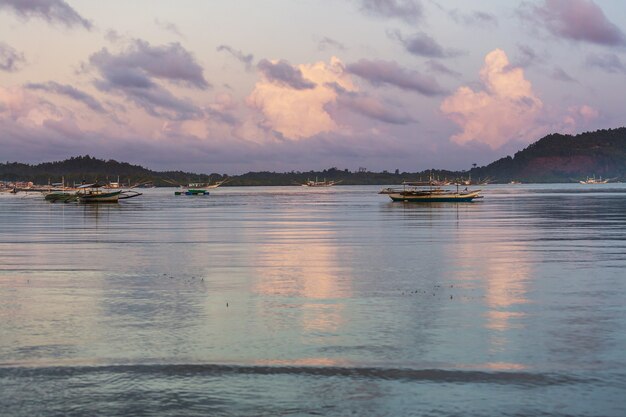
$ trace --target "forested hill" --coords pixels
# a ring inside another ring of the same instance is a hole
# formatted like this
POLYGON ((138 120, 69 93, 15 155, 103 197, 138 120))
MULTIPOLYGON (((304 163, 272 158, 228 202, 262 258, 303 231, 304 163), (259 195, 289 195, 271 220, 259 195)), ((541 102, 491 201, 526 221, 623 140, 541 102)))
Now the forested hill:
MULTIPOLYGON (((158 186, 185 185, 191 183, 204 183, 220 181, 226 178, 226 174, 200 174, 177 171, 156 172, 139 166, 112 160, 105 161, 87 155, 76 157, 63 161, 29 165, 21 163, 12 163, 0 164, 0 181, 30 181, 42 185, 52 182, 60 182, 62 176, 67 184, 100 181, 117 181, 118 176, 123 185, 151 182, 158 186)), ((431 175, 441 178, 455 178, 461 173, 444 170, 431 170, 420 173, 392 172, 352 172, 346 169, 341 170, 333 167, 319 171, 298 172, 253 172, 231 177, 227 183, 229 186, 260 185, 288 185, 301 184, 309 180, 341 181, 344 185, 359 184, 399 184, 405 180, 425 180, 431 175)))
POLYGON ((592 176, 626 180, 626 128, 601 130, 574 135, 551 134, 539 140, 513 156, 500 159, 484 167, 471 169, 472 177, 488 177, 495 178, 499 182, 507 182, 513 180, 518 180, 526 182, 567 182, 592 176))
MULTIPOLYGON (((310 179, 341 181, 342 184, 397 184, 409 180, 424 180, 431 176, 441 179, 471 178, 477 180, 488 178, 501 183, 513 180, 525 182, 570 182, 592 176, 626 181, 626 128, 622 128, 602 130, 575 135, 551 134, 539 140, 513 156, 500 159, 486 166, 473 168, 469 171, 428 170, 420 172, 352 172, 346 169, 329 168, 321 171, 295 172, 251 172, 230 178, 229 185, 291 185, 305 182, 310 179)), ((124 185, 150 181, 159 186, 217 181, 224 179, 226 175, 214 174, 198 174, 180 171, 156 172, 137 165, 111 160, 106 161, 86 155, 72 158, 62 161, 32 165, 8 162, 0 165, 0 180, 11 181, 32 181, 38 184, 60 181, 62 176, 68 184, 84 181, 117 181, 118 177, 124 185)))
POLYGON ((106 161, 86 155, 75 157, 62 161, 43 163, 36 165, 31 165, 20 163, 12 163, 0 164, 0 180, 19 181, 31 181, 37 184, 46 184, 50 182, 59 182, 63 176, 67 184, 79 183, 83 181, 91 182, 98 181, 106 182, 119 180, 125 185, 143 182, 152 182, 156 185, 167 186, 173 183, 186 184, 192 182, 202 182, 217 181, 223 178, 220 174, 198 174, 179 171, 156 172, 137 165, 111 160, 106 161))

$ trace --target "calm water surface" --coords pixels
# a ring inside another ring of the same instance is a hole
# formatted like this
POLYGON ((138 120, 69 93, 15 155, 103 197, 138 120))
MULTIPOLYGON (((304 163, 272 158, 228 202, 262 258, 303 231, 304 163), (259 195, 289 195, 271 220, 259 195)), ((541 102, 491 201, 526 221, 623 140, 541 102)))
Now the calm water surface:
POLYGON ((173 196, 173 189, 148 189, 143 196, 113 205, 48 204, 39 195, 0 195, 0 414, 4 416, 62 415, 67 416, 131 415, 306 416, 312 415, 407 416, 626 416, 626 185, 611 184, 591 186, 573 185, 487 186, 484 200, 475 203, 421 204, 391 203, 387 196, 375 194, 381 187, 338 186, 326 189, 295 187, 219 188, 206 197, 173 196))

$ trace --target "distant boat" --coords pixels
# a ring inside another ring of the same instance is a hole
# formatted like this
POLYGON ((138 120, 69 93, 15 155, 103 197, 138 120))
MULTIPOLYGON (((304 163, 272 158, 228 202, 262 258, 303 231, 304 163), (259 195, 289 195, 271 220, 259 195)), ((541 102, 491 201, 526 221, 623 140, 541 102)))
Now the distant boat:
POLYGON ((203 189, 188 189, 180 191, 175 191, 174 194, 177 195, 199 196, 209 195, 210 194, 207 190, 203 189))
POLYGON ((120 188, 120 182, 119 177, 118 175, 117 182, 110 182, 104 186, 104 188, 111 189, 116 189, 120 188))
POLYGON ((315 181, 309 180, 308 180, 304 183, 299 185, 306 187, 330 187, 335 185, 341 182, 343 180, 335 181, 326 181, 326 178, 322 181, 318 181, 316 176, 315 181))
POLYGON ((437 186, 433 187, 431 184, 405 182, 402 190, 394 189, 386 189, 390 192, 380 192, 387 195, 395 202, 422 202, 426 203, 441 202, 470 202, 476 199, 484 198, 480 194, 480 190, 474 190, 470 191, 466 187, 463 191, 459 191, 459 184, 456 185, 456 191, 445 190, 437 186))
POLYGON ((579 183, 582 184, 605 184, 609 182, 609 179, 603 179, 600 177, 596 179, 594 175, 593 177, 587 177, 587 179, 585 180, 580 180, 579 183))
POLYGON ((164 180, 167 182, 179 186, 182 190, 173 192, 176 195, 202 196, 211 194, 206 189, 214 189, 224 184, 230 180, 230 178, 225 178, 224 180, 213 183, 191 183, 185 186, 170 180, 164 180))
POLYGON ((517 185, 522 184, 522 182, 513 180, 508 183, 511 185, 517 185))

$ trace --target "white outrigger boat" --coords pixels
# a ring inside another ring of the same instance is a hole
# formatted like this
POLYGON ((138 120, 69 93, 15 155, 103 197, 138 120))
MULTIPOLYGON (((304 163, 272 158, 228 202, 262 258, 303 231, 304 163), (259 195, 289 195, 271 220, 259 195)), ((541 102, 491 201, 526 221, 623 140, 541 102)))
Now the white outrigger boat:
POLYGON ((596 179, 594 175, 593 177, 587 177, 587 179, 585 180, 580 180, 579 183, 587 185, 588 184, 605 184, 609 182, 609 179, 602 179, 602 177, 600 177, 596 179))
POLYGON ((304 183, 299 185, 306 187, 330 187, 335 185, 341 182, 343 180, 335 181, 326 181, 326 178, 322 181, 318 181, 316 176, 315 181, 309 180, 308 180, 304 183))
POLYGON ((171 180, 164 180, 167 182, 178 186, 180 190, 174 192, 175 195, 202 196, 206 196, 210 195, 209 189, 215 189, 231 180, 227 176, 224 180, 213 183, 191 183, 185 186, 175 182, 171 180))
POLYGON ((413 182, 404 182, 402 189, 387 188, 382 190, 380 194, 387 194, 395 202, 426 202, 430 203, 435 202, 470 202, 476 199, 484 198, 480 193, 481 190, 468 190, 466 187, 463 191, 459 191, 459 184, 456 184, 456 191, 445 190, 439 187, 433 187, 431 183, 413 182))

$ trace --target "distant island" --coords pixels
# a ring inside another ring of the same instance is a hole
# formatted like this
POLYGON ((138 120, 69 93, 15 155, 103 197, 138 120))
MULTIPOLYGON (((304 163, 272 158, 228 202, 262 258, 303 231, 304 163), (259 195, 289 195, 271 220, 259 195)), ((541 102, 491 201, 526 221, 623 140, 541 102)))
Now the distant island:
MULTIPOLYGON (((511 156, 500 159, 488 165, 463 171, 432 169, 416 172, 373 172, 361 170, 355 172, 334 167, 318 171, 298 172, 250 172, 229 178, 228 186, 272 186, 301 184, 313 179, 339 181, 345 185, 368 185, 399 184, 405 181, 425 180, 431 177, 443 180, 471 179, 475 182, 507 183, 512 181, 542 183, 571 182, 591 176, 610 178, 616 181, 626 180, 626 127, 583 133, 575 136, 558 134, 548 135, 511 156)), ((63 177, 67 184, 101 181, 120 181, 124 186, 147 183, 157 186, 171 186, 175 184, 204 183, 222 181, 227 175, 217 173, 199 174, 180 171, 153 171, 143 167, 113 160, 102 160, 87 155, 70 158, 64 161, 50 162, 33 165, 15 162, 0 163, 0 181, 30 181, 36 184, 46 184, 59 181, 63 177)))

